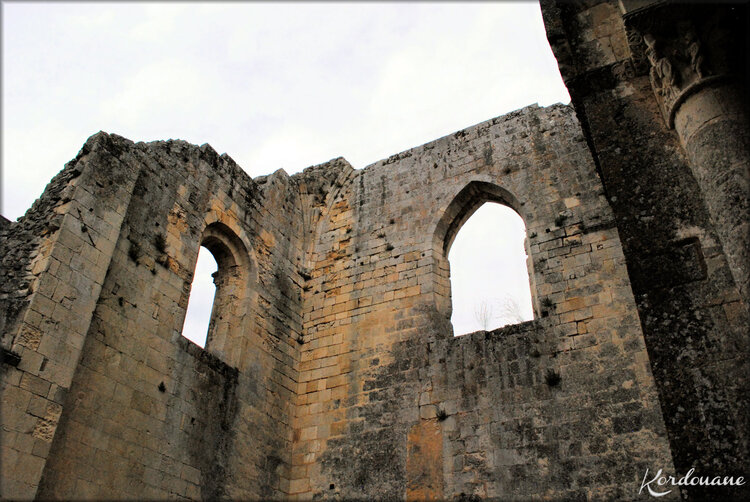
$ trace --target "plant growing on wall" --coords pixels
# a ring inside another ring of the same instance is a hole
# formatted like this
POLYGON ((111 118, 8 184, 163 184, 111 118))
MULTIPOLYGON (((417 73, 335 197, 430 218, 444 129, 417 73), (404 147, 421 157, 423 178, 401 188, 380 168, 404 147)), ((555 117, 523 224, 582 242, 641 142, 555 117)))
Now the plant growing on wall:
POLYGON ((154 235, 154 239, 153 241, 154 245, 158 251, 162 254, 166 252, 166 238, 164 234, 162 233, 158 233, 154 235))
POLYGON ((545 375, 545 383, 550 387, 555 387, 559 385, 561 381, 561 376, 556 370, 549 368, 545 375))
POLYGON ((475 308, 474 315, 476 321, 482 329, 486 331, 489 327, 490 322, 493 316, 492 308, 486 300, 482 300, 475 308))
POLYGON ((502 326, 521 323, 525 321, 522 311, 517 301, 513 298, 507 295, 500 303, 498 317, 501 321, 500 325, 502 326))
POLYGON ((141 248, 139 244, 131 241, 130 246, 128 251, 128 255, 131 260, 137 264, 141 254, 141 248))

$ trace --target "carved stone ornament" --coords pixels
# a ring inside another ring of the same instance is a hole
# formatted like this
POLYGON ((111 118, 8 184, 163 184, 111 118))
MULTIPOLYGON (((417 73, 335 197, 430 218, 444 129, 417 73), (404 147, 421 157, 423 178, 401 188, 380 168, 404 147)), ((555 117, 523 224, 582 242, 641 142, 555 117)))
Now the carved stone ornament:
POLYGON ((614 77, 619 81, 629 80, 633 78, 638 74, 636 70, 634 65, 631 60, 626 59, 616 63, 612 65, 612 69, 611 70, 614 77))
MULTIPOLYGON (((709 61, 707 54, 713 52, 705 48, 704 41, 709 39, 714 46, 721 41, 721 15, 712 19, 704 18, 699 10, 692 10, 685 6, 662 2, 644 2, 636 2, 640 8, 623 13, 635 75, 648 74, 656 99, 666 123, 670 128, 674 127, 674 116, 680 105, 693 93, 704 87, 729 78, 724 64, 719 61, 709 61)), ((623 71, 612 69, 616 76, 623 71)))
POLYGON ((641 33, 631 27, 627 27, 627 40, 631 56, 632 68, 636 75, 644 75, 648 73, 649 69, 649 63, 645 53, 645 44, 641 33))

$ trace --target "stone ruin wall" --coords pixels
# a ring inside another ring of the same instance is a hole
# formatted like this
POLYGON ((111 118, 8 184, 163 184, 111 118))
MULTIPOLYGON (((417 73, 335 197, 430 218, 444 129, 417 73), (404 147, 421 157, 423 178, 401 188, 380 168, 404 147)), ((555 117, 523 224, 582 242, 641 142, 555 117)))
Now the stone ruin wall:
POLYGON ((464 495, 511 498, 547 495, 559 498, 628 496, 620 490, 641 455, 671 463, 616 228, 571 107, 558 106, 545 109, 531 108, 477 125, 350 174, 320 225, 313 256, 312 292, 305 304, 306 343, 302 347, 293 465, 292 492, 320 496, 438 499, 464 495), (500 200, 515 208, 526 221, 538 320, 514 327, 454 338, 448 318, 450 312, 448 269, 444 248, 460 223, 485 200, 500 200), (563 375, 560 389, 545 384, 546 371, 552 369, 563 375), (623 471, 610 472, 611 465, 622 465, 623 471))
MULTIPOLYGON (((750 20, 746 4, 676 4, 645 0, 559 2, 555 0, 541 0, 549 40, 584 131, 615 216, 668 431, 675 467, 681 477, 694 467, 697 472, 750 472, 750 338, 748 283, 750 256, 750 140, 747 103, 750 20), (648 42, 652 44, 658 69, 668 61, 674 75, 671 85, 650 62, 648 42)), ((739 499, 750 497, 749 491, 683 488, 684 497, 739 499)))
MULTIPOLYGON (((18 333, 12 346, 21 361, 6 372, 3 409, 5 460, 3 486, 7 493, 45 498, 110 498, 127 493, 146 498, 309 497, 449 498, 460 494, 484 496, 628 496, 622 490, 649 461, 672 465, 664 427, 615 222, 571 107, 557 106, 546 109, 532 107, 473 127, 357 171, 340 158, 290 177, 281 171, 252 181, 226 156, 182 142, 135 143, 103 132, 92 137, 59 178, 65 194, 52 212, 63 216, 39 244, 26 305, 14 322, 18 333), (446 251, 460 224, 484 201, 502 202, 516 209, 526 222, 537 320, 516 326, 454 338, 450 322, 450 282, 446 251), (231 290, 222 319, 215 319, 206 352, 180 336, 195 262, 201 241, 212 250, 231 290), (544 382, 550 369, 563 378, 557 387, 544 382)), ((56 184, 42 198, 55 199, 56 184)))
MULTIPOLYGON (((12 348, 21 357, 18 367, 5 375, 3 423, 12 424, 2 445, 14 445, 4 462, 3 488, 16 496, 39 496, 43 498, 112 497, 125 493, 160 499, 171 493, 194 498, 224 495, 227 464, 235 462, 239 493, 272 494, 279 486, 278 473, 268 465, 288 463, 291 437, 290 403, 296 390, 298 350, 290 342, 301 329, 300 296, 291 281, 298 280, 293 262, 300 252, 288 235, 299 234, 293 212, 270 213, 259 201, 268 190, 267 206, 274 208, 295 204, 282 187, 289 177, 275 176, 254 183, 227 156, 220 157, 208 146, 200 148, 181 142, 138 144, 102 133, 91 138, 59 178, 68 183, 54 213, 63 215, 39 248, 37 259, 28 266, 35 277, 24 313, 15 320, 18 333, 12 348), (246 311, 235 311, 234 339, 211 355, 180 336, 194 267, 203 232, 218 226, 247 244, 245 282, 252 286, 244 295, 235 293, 232 299, 245 301, 246 311), (256 236, 251 247, 247 232, 256 236)), ((55 198, 56 184, 41 199, 55 198)))
MULTIPOLYGON (((251 180, 228 156, 180 141, 136 143, 103 132, 92 137, 19 222, 0 221, 3 366, 0 495, 5 498, 327 498, 449 499, 454 498, 635 498, 646 468, 684 475, 689 468, 732 476, 748 472, 748 318, 743 233, 747 200, 741 198, 747 126, 736 100, 737 86, 719 78, 690 88, 689 71, 671 94, 657 94, 635 32, 652 31, 664 44, 671 32, 638 20, 638 8, 655 2, 542 2, 548 35, 575 106, 527 107, 357 170, 339 158, 290 177, 282 171, 251 180), (461 224, 486 200, 511 206, 525 219, 535 320, 491 332, 452 337, 447 249, 461 224), (217 295, 206 351, 181 337, 181 331, 199 245, 205 244, 218 260, 217 295), (550 370, 562 377, 556 386, 545 379, 550 370)), ((682 488, 682 497, 698 499, 710 495, 700 488, 682 488)), ((742 500, 742 491, 718 491, 709 494, 742 500)))

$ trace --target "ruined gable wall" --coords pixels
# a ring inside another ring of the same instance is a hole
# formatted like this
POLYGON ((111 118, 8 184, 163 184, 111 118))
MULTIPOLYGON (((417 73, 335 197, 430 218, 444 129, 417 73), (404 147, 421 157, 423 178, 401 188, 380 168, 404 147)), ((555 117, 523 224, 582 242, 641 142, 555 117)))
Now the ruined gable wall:
POLYGON ((33 289, 32 283, 36 281, 46 264, 45 260, 51 244, 57 235, 63 215, 75 185, 75 180, 81 173, 76 169, 74 160, 50 181, 43 194, 17 222, 11 222, 3 218, 0 233, 0 243, 2 243, 2 273, 0 285, 2 293, 0 297, 0 331, 2 335, 2 348, 10 349, 12 342, 11 336, 28 305, 28 298, 33 289))
POLYGON ((112 143, 98 135, 85 144, 78 156, 52 182, 45 193, 17 223, 10 225, 2 238, 2 245, 17 262, 3 265, 7 268, 26 269, 29 274, 25 307, 7 313, 2 349, 10 349, 15 358, 14 364, 2 361, 2 409, 0 413, 2 424, 2 466, 0 488, 3 498, 32 498, 36 491, 62 411, 90 321, 134 185, 137 168, 120 158, 112 143))
MULTIPOLYGON (((4 404, 11 398, 19 410, 11 415, 4 405, 4 426, 10 422, 14 440, 2 443, 14 452, 4 458, 3 484, 12 496, 32 496, 44 470, 38 497, 69 497, 119 498, 124 494, 145 498, 230 496, 242 498, 279 495, 287 475, 291 436, 290 404, 295 390, 298 353, 296 338, 301 330, 299 274, 301 210, 296 184, 282 172, 253 182, 227 156, 219 157, 209 146, 198 147, 181 142, 138 143, 102 133, 90 139, 76 165, 91 177, 81 176, 80 190, 95 192, 100 188, 130 195, 117 207, 122 227, 110 226, 106 235, 96 224, 100 206, 109 202, 106 197, 75 195, 65 216, 82 214, 69 228, 75 235, 75 255, 88 256, 87 232, 102 249, 101 237, 112 247, 101 263, 101 293, 94 289, 79 292, 91 305, 89 321, 80 317, 82 356, 66 353, 67 384, 60 380, 55 410, 61 425, 46 430, 42 452, 31 417, 39 413, 35 388, 24 387, 31 352, 23 352, 21 365, 5 374, 4 404), (242 336, 213 356, 180 336, 193 271, 204 228, 219 222, 240 239, 248 252, 246 311, 234 312, 234 322, 242 324, 242 336), (38 467, 31 471, 21 457, 26 435, 33 438, 28 454, 38 467), (29 487, 22 491, 12 483, 16 475, 29 487), (157 233, 166 237, 163 251, 156 242, 157 233), (30 418, 26 422, 16 415, 25 411, 30 418)), ((51 296, 47 316, 56 321, 56 297, 51 296)), ((39 372, 42 379, 56 361, 50 360, 39 372)), ((58 244, 51 249, 54 254, 71 253, 58 244)), ((69 339, 73 333, 61 328, 59 334, 69 339)))
POLYGON ((492 120, 397 155, 349 175, 323 214, 313 255, 311 279, 305 284, 304 334, 294 432, 290 493, 298 497, 450 498, 461 493, 503 498, 539 496, 636 496, 617 487, 636 485, 642 457, 670 466, 670 455, 617 232, 598 177, 571 107, 557 106, 546 109, 532 107, 492 120), (501 200, 514 207, 526 221, 538 320, 505 329, 454 338, 450 323, 449 269, 443 246, 454 224, 485 200, 501 200), (551 387, 544 381, 548 369, 562 375, 561 387, 551 387))
POLYGON ((533 106, 483 123, 355 171, 341 158, 290 177, 281 172, 251 181, 228 157, 182 142, 137 143, 102 133, 90 139, 73 165, 80 167, 74 192, 22 319, 27 329, 12 337, 21 362, 3 374, 4 488, 10 496, 172 497, 297 498, 323 497, 448 498, 462 494, 504 498, 553 497, 630 498, 646 468, 672 469, 670 451, 615 219, 573 110, 563 105, 542 109, 533 106), (450 286, 447 247, 464 220, 484 201, 502 202, 516 209, 525 221, 536 320, 516 326, 454 338, 450 323, 450 286), (182 338, 180 332, 199 245, 205 235, 224 243, 235 259, 227 277, 233 308, 221 324, 229 337, 204 351, 182 338), (163 250, 155 237, 164 233, 163 250))
MULTIPOLYGON (((741 41, 746 35, 746 10, 742 31, 731 32, 731 14, 718 5, 664 6, 662 11, 652 9, 625 24, 621 5, 649 6, 650 2, 605 1, 541 2, 548 37, 590 145, 616 219, 669 434, 676 468, 682 476, 693 466, 699 472, 741 475, 748 470, 748 390, 750 370, 748 363, 748 304, 743 302, 727 258, 719 232, 747 238, 747 194, 728 183, 722 193, 734 200, 726 210, 740 221, 712 217, 708 207, 723 200, 715 194, 712 183, 721 184, 735 176, 748 180, 734 159, 750 149, 733 143, 714 151, 718 139, 742 140, 743 130, 735 115, 744 108, 742 100, 727 100, 724 94, 715 95, 728 80, 694 89, 676 115, 687 113, 694 127, 702 124, 690 101, 709 93, 699 106, 714 115, 707 127, 702 127, 704 155, 712 156, 719 168, 710 184, 701 183, 702 169, 695 171, 694 140, 686 142, 677 119, 671 128, 650 79, 650 65, 645 53, 644 32, 655 35, 660 56, 669 56, 680 89, 688 90, 695 78, 685 46, 680 44, 692 26, 702 41, 705 77, 718 76, 723 71, 716 62, 743 48, 741 41), (710 27, 719 15, 725 15, 722 32, 710 27), (723 41, 730 47, 710 47, 723 41), (678 10, 689 7, 697 12, 678 10)), ((735 487, 726 492, 689 486, 684 494, 699 498, 744 496, 735 487)), ((740 77, 747 71, 746 56, 741 68, 740 77)), ((737 4, 730 11, 742 11, 737 4)))

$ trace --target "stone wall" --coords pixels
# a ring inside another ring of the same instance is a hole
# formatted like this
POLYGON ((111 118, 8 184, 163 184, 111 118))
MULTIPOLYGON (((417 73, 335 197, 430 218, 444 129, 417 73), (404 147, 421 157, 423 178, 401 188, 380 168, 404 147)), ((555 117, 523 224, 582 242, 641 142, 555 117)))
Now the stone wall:
POLYGON ((26 299, 10 299, 11 309, 5 313, 3 342, 2 393, 2 496, 9 498, 30 498, 35 495, 63 409, 68 401, 68 394, 93 314, 113 253, 120 227, 134 188, 136 169, 120 160, 109 148, 106 141, 89 141, 77 156, 49 186, 47 190, 24 217, 4 229, 2 246, 9 257, 19 251, 19 264, 3 261, 3 279, 14 287, 18 279, 25 281, 26 299), (12 276, 8 270, 19 272, 12 276))
MULTIPOLYGON (((570 107, 532 107, 478 125, 356 171, 341 158, 290 177, 281 172, 251 181, 227 156, 179 141, 134 144, 115 135, 95 134, 67 169, 78 173, 56 241, 49 245, 15 336, 8 349, 21 358, 17 366, 4 364, 3 417, 3 493, 7 496, 53 498, 116 498, 125 494, 148 498, 304 498, 317 497, 446 498, 461 496, 519 498, 546 495, 565 497, 632 496, 646 459, 669 467, 670 455, 617 230, 584 138, 570 107), (449 246, 461 224, 485 201, 510 205, 525 219, 536 320, 521 325, 455 338, 450 323, 449 246), (202 243, 216 256, 218 291, 206 351, 180 336, 198 250, 202 243)), ((26 223, 8 223, 8 235, 26 223)), ((55 184, 41 200, 53 198, 55 184)))
MULTIPOLYGON (((548 36, 598 168, 622 239, 623 248, 678 473, 682 476, 693 467, 698 473, 746 476, 750 469, 748 446, 750 388, 748 299, 742 289, 748 270, 748 181, 750 177, 748 126, 745 113, 747 81, 747 11, 745 5, 667 5, 662 2, 624 1, 542 2, 548 36), (672 85, 663 79, 667 66, 673 73, 672 85)), ((687 487, 682 494, 696 498, 743 499, 750 495, 747 490, 687 487)))
POLYGON ((617 232, 592 161, 571 108, 558 106, 545 109, 532 107, 470 128, 351 173, 321 219, 305 304, 305 343, 302 348, 290 493, 301 497, 450 498, 459 495, 519 499, 542 495, 558 498, 634 497, 645 460, 671 465, 660 413, 617 232), (454 338, 450 322, 450 288, 447 250, 459 223, 485 201, 497 201, 515 208, 526 222, 537 319, 519 326, 454 338), (559 385, 546 376, 560 375, 559 385))
MULTIPOLYGON (((209 146, 198 147, 181 142, 137 143, 102 133, 92 137, 64 172, 77 171, 76 189, 66 202, 63 222, 44 264, 31 268, 37 275, 19 332, 10 348, 21 357, 17 368, 4 365, 3 418, 3 496, 65 498, 118 498, 125 494, 148 498, 271 495, 280 491, 290 463, 292 398, 296 390, 299 353, 296 340, 301 330, 299 274, 301 212, 299 194, 291 191, 289 177, 282 173, 252 181, 226 156, 219 157, 209 146), (221 250, 246 249, 232 269, 240 268, 247 291, 232 293, 232 300, 243 302, 224 331, 231 338, 220 349, 204 351, 180 336, 199 245, 204 241, 222 264, 221 250)), ((29 214, 9 228, 9 234, 28 225, 29 214)), ((55 196, 56 183, 42 196, 42 202, 55 196)))
MULTIPOLYGON (((746 11, 679 7, 659 1, 542 2, 548 35, 574 106, 530 107, 482 123, 357 170, 340 157, 290 177, 282 171, 252 180, 227 155, 180 141, 137 143, 104 132, 94 135, 17 223, 0 218, 0 321, 3 363, 0 420, 0 497, 15 499, 217 499, 620 499, 637 499, 645 472, 733 476, 748 474, 748 334, 746 212, 747 120, 739 104, 747 82, 737 70, 737 53, 721 47, 746 11), (449 249, 462 224, 485 202, 506 204, 524 218, 534 321, 453 337, 449 249), (198 251, 203 245, 217 258, 216 293, 205 350, 181 336, 198 251), (676 29, 655 21, 676 15, 676 29)), ((670 497, 744 499, 745 488, 681 487, 670 497)))

